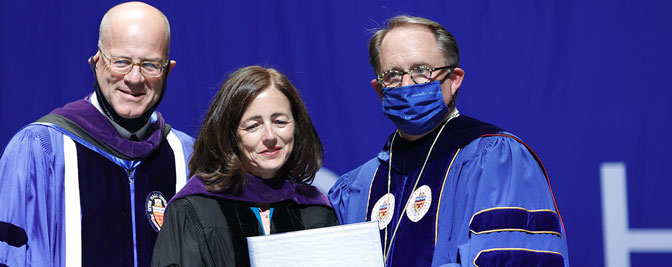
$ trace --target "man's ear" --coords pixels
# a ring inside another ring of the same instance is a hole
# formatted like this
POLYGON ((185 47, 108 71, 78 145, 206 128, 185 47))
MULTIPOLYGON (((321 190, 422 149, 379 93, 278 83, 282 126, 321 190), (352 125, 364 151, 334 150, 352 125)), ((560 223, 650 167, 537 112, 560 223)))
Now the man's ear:
POLYGON ((455 68, 452 73, 451 73, 449 78, 451 83, 451 93, 454 95, 457 91, 461 85, 462 82, 464 78, 465 72, 460 68, 455 68))
POLYGON ((172 70, 176 64, 176 61, 174 60, 170 60, 170 62, 168 68, 169 73, 168 73, 169 75, 171 71, 172 73, 172 70))
POLYGON ((98 51, 91 57, 87 59, 89 60, 87 60, 89 64, 95 64, 93 65, 97 64, 98 61, 100 56, 100 52, 98 51), (93 59, 93 63, 92 61, 93 59))
POLYGON ((373 79, 371 82, 372 87, 374 88, 380 99, 382 102, 382 90, 379 85, 377 79, 373 79))

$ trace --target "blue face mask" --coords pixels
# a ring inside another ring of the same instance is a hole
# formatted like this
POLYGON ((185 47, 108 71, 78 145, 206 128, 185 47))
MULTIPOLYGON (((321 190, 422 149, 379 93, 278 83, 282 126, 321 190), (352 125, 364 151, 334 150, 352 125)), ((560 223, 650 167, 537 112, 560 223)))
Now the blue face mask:
POLYGON ((427 83, 391 88, 382 88, 382 102, 383 112, 402 132, 412 135, 418 135, 426 133, 438 126, 441 122, 449 110, 443 99, 440 80, 427 83))

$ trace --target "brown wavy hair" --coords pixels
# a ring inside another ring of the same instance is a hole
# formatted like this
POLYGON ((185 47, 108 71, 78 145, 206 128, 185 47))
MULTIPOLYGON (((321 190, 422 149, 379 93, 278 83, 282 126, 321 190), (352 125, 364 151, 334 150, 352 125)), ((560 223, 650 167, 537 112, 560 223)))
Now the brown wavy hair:
POLYGON ((256 66, 249 66, 237 70, 228 77, 215 96, 204 120, 194 144, 194 151, 189 161, 190 175, 196 175, 206 183, 206 189, 212 192, 225 191, 236 194, 242 189, 246 179, 246 172, 243 167, 237 131, 243 113, 260 92, 270 87, 274 87, 281 91, 289 100, 295 123, 293 151, 279 173, 279 177, 300 183, 312 183, 316 173, 321 167, 323 160, 323 149, 319 137, 309 116, 306 108, 297 90, 286 77, 275 69, 256 66))

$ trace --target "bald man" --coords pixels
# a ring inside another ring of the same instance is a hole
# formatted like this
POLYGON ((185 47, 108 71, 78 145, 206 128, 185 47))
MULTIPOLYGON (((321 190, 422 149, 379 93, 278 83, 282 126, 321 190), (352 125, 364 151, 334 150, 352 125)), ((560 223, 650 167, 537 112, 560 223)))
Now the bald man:
POLYGON ((191 153, 193 138, 170 127, 156 110, 165 92, 167 76, 176 63, 169 59, 170 27, 167 18, 156 8, 140 2, 130 2, 115 6, 106 13, 101 21, 97 52, 88 60, 94 74, 93 92, 81 100, 69 103, 23 128, 11 139, 0 160, 0 266, 94 266, 110 264, 116 266, 149 266, 154 241, 163 223, 163 214, 167 201, 186 183, 188 171, 186 161, 191 153))

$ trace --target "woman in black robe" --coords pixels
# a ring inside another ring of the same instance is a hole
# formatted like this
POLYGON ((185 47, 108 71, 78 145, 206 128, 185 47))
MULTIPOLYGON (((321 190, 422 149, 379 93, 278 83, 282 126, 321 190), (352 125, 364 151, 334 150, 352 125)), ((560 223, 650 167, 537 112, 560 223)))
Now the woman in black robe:
POLYGON ((273 69, 266 69, 256 65, 240 69, 227 78, 215 97, 194 144, 194 151, 189 163, 192 177, 185 187, 172 199, 165 213, 162 228, 155 243, 152 266, 249 266, 249 260, 246 237, 278 233, 336 225, 337 220, 328 199, 314 187, 309 185, 322 164, 323 152, 321 142, 296 89, 285 76, 273 69))

